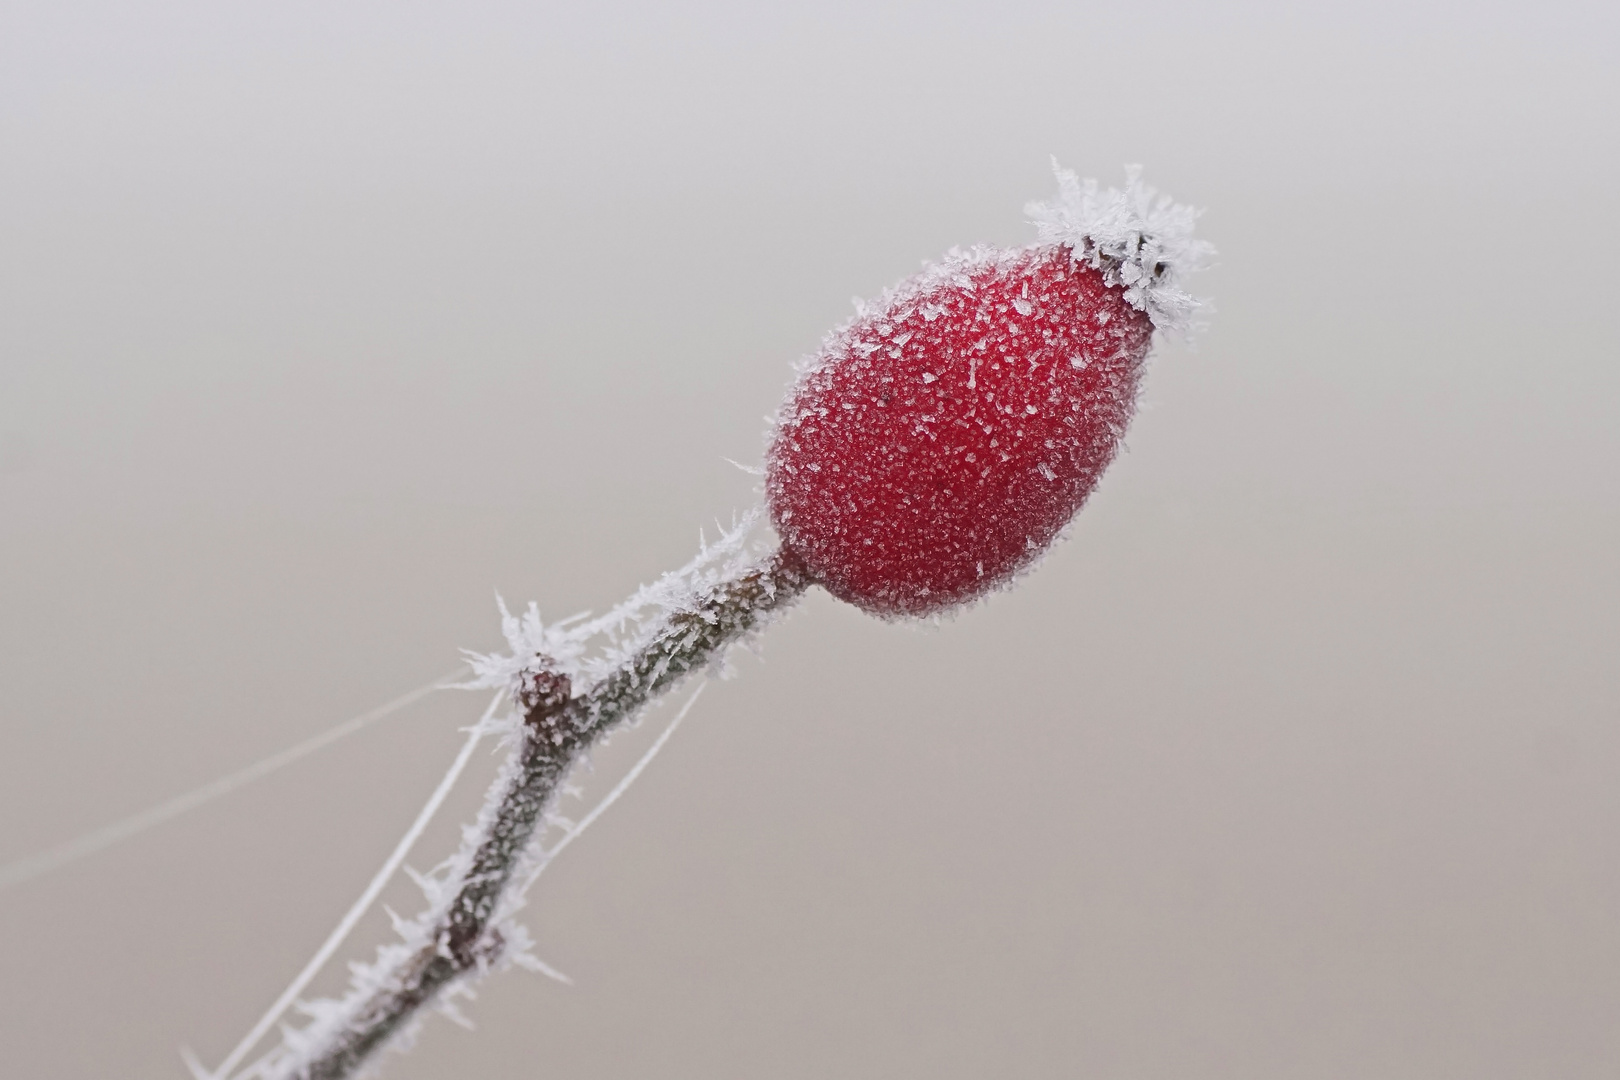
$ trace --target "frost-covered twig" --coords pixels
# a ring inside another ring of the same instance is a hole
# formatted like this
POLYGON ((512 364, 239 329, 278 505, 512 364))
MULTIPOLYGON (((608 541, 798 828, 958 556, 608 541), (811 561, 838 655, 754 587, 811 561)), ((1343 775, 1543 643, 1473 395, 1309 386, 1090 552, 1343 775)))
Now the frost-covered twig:
MULTIPOLYGON (((574 765, 608 731, 637 714, 643 706, 690 674, 724 658, 724 652, 805 591, 811 582, 796 558, 780 551, 750 565, 717 569, 713 553, 640 595, 637 607, 615 613, 636 647, 620 650, 617 664, 576 697, 572 677, 588 667, 576 646, 589 631, 608 629, 601 620, 542 637, 567 659, 532 650, 529 655, 479 659, 483 678, 506 680, 519 710, 508 736, 516 752, 493 789, 491 801, 445 879, 425 879, 435 902, 416 922, 399 924, 403 943, 385 948, 374 966, 357 970, 355 986, 344 1000, 307 1007, 314 1021, 301 1031, 287 1031, 284 1047, 255 1070, 264 1077, 332 1080, 353 1075, 376 1049, 406 1032, 425 1004, 446 1004, 446 992, 497 966, 538 963, 527 956, 527 935, 509 918, 523 902, 509 887, 531 877, 525 864, 539 857, 530 843, 574 765), (664 610, 646 618, 647 606, 664 610)), ((515 644, 532 646, 533 639, 511 620, 508 627, 515 644)), ((719 553, 722 557, 740 548, 740 536, 732 535, 719 553)))
POLYGON ((524 882, 524 887, 531 885, 540 872, 581 835, 626 792, 673 735, 698 699, 706 683, 701 683, 653 743, 610 791, 579 821, 571 826, 557 842, 540 853, 524 882))

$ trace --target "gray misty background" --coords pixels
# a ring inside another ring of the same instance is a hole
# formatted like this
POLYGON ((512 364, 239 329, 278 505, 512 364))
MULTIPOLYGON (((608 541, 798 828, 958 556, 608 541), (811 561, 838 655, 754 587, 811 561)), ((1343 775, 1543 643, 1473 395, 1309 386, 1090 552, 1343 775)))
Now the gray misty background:
MULTIPOLYGON (((470 1006, 474 1034, 437 1019, 388 1078, 1268 1078, 1611 1077, 1620 1061, 1620 577, 1618 16, 1594 4, 725 5, 64 3, 0 9, 0 862, 31 853, 258 759, 449 670, 460 648, 498 645, 493 591, 559 616, 607 605, 694 552, 699 531, 753 503, 763 428, 798 358, 866 297, 956 243, 1028 241, 1022 203, 1054 191, 1048 158, 1116 183, 1127 161, 1204 215, 1221 264, 1195 283, 1219 308, 1197 348, 1161 347, 1128 448, 1066 542, 1028 583, 933 630, 886 626, 816 595, 707 695, 643 781, 551 872, 529 912, 541 953, 577 985, 513 973, 470 1006)), ((178 1078, 181 1043, 216 1062, 315 950, 433 787, 482 699, 449 692, 201 812, 0 898, 0 1060, 14 1077, 178 1078)), ((437 861, 493 768, 486 757, 414 861, 437 861)), ((609 746, 591 789, 601 792, 657 730, 657 719, 609 746)), ((387 936, 377 912, 348 956, 387 936)))

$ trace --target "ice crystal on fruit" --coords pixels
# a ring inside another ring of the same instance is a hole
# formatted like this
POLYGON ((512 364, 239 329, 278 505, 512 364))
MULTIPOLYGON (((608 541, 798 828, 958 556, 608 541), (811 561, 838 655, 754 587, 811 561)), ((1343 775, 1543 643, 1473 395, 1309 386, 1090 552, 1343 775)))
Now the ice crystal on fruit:
POLYGON ((1127 165, 1125 189, 1103 188, 1093 179, 1082 180, 1053 161, 1060 192, 1053 202, 1032 202, 1025 208, 1037 228, 1040 243, 1067 245, 1078 259, 1101 271, 1108 283, 1123 288, 1126 300, 1149 316, 1158 331, 1184 333, 1194 328, 1196 315, 1207 303, 1190 295, 1179 286, 1185 276, 1208 265, 1215 247, 1193 235, 1198 209, 1174 201, 1141 181, 1141 166, 1127 165))

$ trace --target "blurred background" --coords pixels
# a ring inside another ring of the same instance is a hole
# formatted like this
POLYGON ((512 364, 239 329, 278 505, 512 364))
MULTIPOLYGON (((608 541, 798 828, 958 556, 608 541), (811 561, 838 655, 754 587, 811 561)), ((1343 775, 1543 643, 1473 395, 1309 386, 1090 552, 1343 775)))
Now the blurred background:
MULTIPOLYGON (((751 463, 796 359, 868 297, 956 243, 1026 243, 1023 203, 1055 191, 1048 158, 1117 184, 1127 161, 1203 216, 1220 265, 1193 283, 1218 309, 1196 348, 1160 345, 1128 447, 1064 543, 1023 587, 930 629, 884 625, 817 594, 707 694, 648 774, 538 886, 528 915, 542 955, 576 985, 514 973, 486 983, 468 1032, 436 1019, 387 1077, 980 1078, 1612 1077, 1620 1057, 1620 376, 1618 360, 1620 17, 1601 4, 1027 4, 83 3, 0 4, 0 862, 28 855, 250 763, 452 669, 459 648, 499 645, 494 592, 555 617, 606 606, 695 551, 699 532, 758 501, 751 463)), ((14 1076, 179 1078, 181 1043, 216 1063, 313 953, 424 801, 483 701, 449 691, 196 814, 0 896, 0 1055, 14 1076)), ((485 756, 412 862, 438 861, 494 768, 485 756)), ((591 789, 603 791, 658 730, 659 716, 604 751, 591 789)), ((358 958, 388 934, 378 911, 346 953, 358 958)))

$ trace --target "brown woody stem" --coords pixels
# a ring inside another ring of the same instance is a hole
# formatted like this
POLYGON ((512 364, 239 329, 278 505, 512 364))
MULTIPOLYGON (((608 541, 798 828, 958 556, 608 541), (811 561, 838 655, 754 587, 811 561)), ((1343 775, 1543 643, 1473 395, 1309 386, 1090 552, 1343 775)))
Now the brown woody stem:
POLYGON ((401 964, 389 986, 364 1003, 325 1047, 305 1059, 293 1075, 302 1080, 338 1080, 353 1075, 374 1051, 399 1032, 418 1011, 460 978, 495 961, 504 944, 491 922, 544 814, 571 768, 596 740, 755 628, 763 616, 796 600, 813 581, 799 560, 780 550, 763 563, 701 595, 689 609, 673 613, 653 640, 586 694, 572 698, 567 676, 543 670, 530 674, 517 696, 527 720, 519 771, 502 796, 492 825, 479 847, 455 897, 435 929, 431 943, 401 964))

